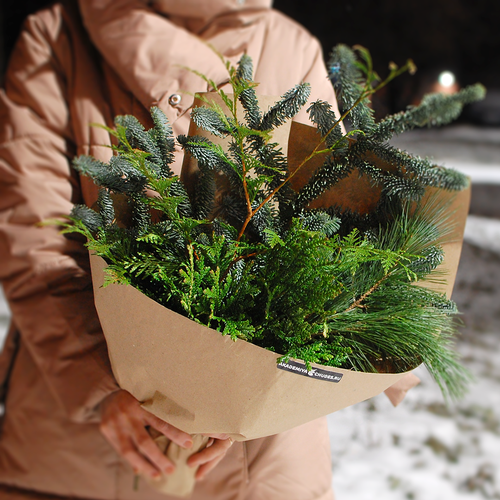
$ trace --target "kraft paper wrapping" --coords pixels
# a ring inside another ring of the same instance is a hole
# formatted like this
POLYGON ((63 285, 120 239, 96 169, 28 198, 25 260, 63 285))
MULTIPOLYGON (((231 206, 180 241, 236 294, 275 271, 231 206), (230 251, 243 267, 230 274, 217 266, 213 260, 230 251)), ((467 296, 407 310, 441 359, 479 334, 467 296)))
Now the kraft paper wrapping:
POLYGON ((143 402, 144 407, 160 418, 190 434, 226 433, 236 440, 249 440, 279 433, 369 398, 380 393, 398 381, 405 374, 373 374, 313 365, 313 369, 321 369, 328 373, 309 373, 302 367, 298 366, 285 370, 277 366, 277 354, 241 340, 234 341, 230 338, 163 307, 131 286, 113 285, 102 287, 105 264, 100 257, 91 256, 91 261, 96 305, 106 339, 113 372, 119 385, 143 402))
MULTIPOLYGON (((303 363, 288 362, 288 371, 277 366, 277 354, 241 340, 234 341, 218 332, 188 319, 156 303, 131 286, 113 285, 102 288, 105 264, 102 258, 91 255, 91 263, 96 306, 106 340, 113 373, 120 387, 126 390, 143 403, 143 407, 161 419, 193 435, 220 433, 228 434, 232 439, 241 441, 263 437, 279 433, 377 395, 400 380, 405 374, 376 374, 357 372, 312 364, 312 372, 307 372, 303 363)), ((185 464, 187 457, 195 451, 194 447, 176 463, 176 474, 172 482, 168 476, 158 482, 151 482, 152 486, 165 493, 178 496, 188 495, 194 486, 194 471, 185 464)), ((168 449, 175 453, 180 451, 176 445, 170 444, 168 449)))
MULTIPOLYGON (((100 257, 90 256, 96 306, 107 343, 112 368, 118 384, 143 403, 143 407, 161 419, 193 435, 223 433, 235 440, 243 441, 276 434, 370 398, 379 394, 402 379, 407 373, 387 374, 364 373, 313 364, 309 373, 302 362, 291 361, 283 367, 277 364, 278 355, 242 340, 235 341, 161 306, 131 286, 113 285, 102 288, 105 263, 100 257)), ((449 210, 455 222, 453 233, 444 245, 445 260, 442 266, 446 273, 447 283, 435 284, 420 283, 451 295, 459 259, 471 189, 456 194, 440 193, 443 198, 455 198, 449 210)), ((314 207, 341 205, 362 213, 374 207, 381 193, 365 178, 353 173, 313 203, 314 207)), ((170 495, 185 496, 193 490, 195 470, 187 467, 185 461, 196 449, 184 451, 160 436, 157 442, 176 463, 176 473, 151 485, 170 495)), ((317 129, 295 123, 281 127, 274 139, 286 147, 292 172, 318 143, 317 129)), ((324 161, 317 156, 293 177, 292 187, 298 190, 324 161)), ((196 162, 186 155, 182 176, 188 190, 192 189, 198 171, 196 162)), ((192 123, 188 134, 208 135, 192 123)), ((218 181, 219 195, 227 188, 221 177, 218 181)), ((210 140, 225 145, 225 140, 210 135, 210 140)), ((215 94, 207 95, 220 106, 220 98, 215 94)), ((269 97, 265 102, 272 105, 277 99, 269 97)), ((198 446, 206 445, 206 437, 198 446)))

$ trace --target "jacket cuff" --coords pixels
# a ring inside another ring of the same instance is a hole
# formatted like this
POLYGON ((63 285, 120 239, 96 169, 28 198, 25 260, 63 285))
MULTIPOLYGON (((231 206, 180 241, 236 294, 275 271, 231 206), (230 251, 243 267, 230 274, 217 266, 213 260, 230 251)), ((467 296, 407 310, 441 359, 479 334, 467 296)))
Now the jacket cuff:
POLYGON ((384 391, 386 395, 394 406, 398 405, 402 402, 406 395, 408 391, 420 383, 420 379, 412 373, 408 373, 395 384, 384 391))

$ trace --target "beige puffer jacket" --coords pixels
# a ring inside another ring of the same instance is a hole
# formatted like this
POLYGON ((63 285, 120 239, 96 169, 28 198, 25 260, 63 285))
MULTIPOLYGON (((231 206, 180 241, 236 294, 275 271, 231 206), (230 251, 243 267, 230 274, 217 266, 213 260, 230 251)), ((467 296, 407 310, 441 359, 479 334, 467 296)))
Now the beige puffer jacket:
MULTIPOLYGON (((97 190, 85 179, 79 179, 69 164, 75 154, 92 154, 105 161, 110 155, 108 134, 90 123, 111 124, 115 114, 135 114, 148 125, 148 108, 157 104, 170 118, 176 135, 187 132, 192 93, 207 90, 202 81, 184 67, 194 68, 221 84, 228 78, 222 63, 207 42, 235 63, 245 51, 253 58, 260 94, 279 95, 300 81, 310 81, 313 99, 335 100, 327 78, 319 43, 299 25, 270 8, 270 0, 158 0, 150 5, 142 0, 80 0, 80 6, 62 2, 28 18, 11 59, 0 101, 0 275, 13 315, 13 324, 0 360, 0 384, 6 395, 0 450, 0 493, 1 499, 32 499, 31 493, 8 491, 5 485, 65 497, 109 500, 164 499, 141 482, 134 492, 132 471, 114 452, 98 431, 98 403, 117 387, 110 370, 105 344, 93 304, 86 251, 81 243, 62 237, 54 227, 36 227, 39 222, 69 213, 74 203, 94 203, 97 190)), ((234 445, 216 470, 197 486, 193 500, 328 500, 332 499, 328 437, 324 419, 275 437, 234 445)))

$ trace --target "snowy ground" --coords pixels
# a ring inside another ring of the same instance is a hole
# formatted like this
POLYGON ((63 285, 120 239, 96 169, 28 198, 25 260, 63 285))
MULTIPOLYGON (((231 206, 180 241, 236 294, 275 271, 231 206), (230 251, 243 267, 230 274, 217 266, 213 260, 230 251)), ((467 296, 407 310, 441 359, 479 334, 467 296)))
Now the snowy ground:
POLYGON ((380 498, 386 500, 416 499, 421 500, 500 499, 500 347, 497 334, 483 333, 459 344, 459 348, 464 357, 463 361, 473 372, 477 380, 468 396, 457 404, 446 406, 437 388, 424 369, 416 372, 422 380, 421 385, 411 391, 403 403, 395 409, 383 395, 329 416, 335 492, 339 500, 368 500, 380 498))
MULTIPOLYGON (((335 492, 338 500, 463 500, 500 499, 500 156, 500 129, 485 129, 466 126, 458 126, 436 131, 425 130, 403 135, 395 143, 400 147, 414 153, 435 158, 436 162, 462 171, 471 177, 474 183, 472 207, 466 230, 466 238, 453 298, 458 302, 465 324, 458 348, 476 380, 469 394, 459 403, 446 406, 437 387, 422 368, 417 371, 423 382, 411 391, 399 407, 393 408, 384 395, 338 412, 329 416, 335 492)), ((0 339, 8 321, 7 309, 0 296, 0 339)))

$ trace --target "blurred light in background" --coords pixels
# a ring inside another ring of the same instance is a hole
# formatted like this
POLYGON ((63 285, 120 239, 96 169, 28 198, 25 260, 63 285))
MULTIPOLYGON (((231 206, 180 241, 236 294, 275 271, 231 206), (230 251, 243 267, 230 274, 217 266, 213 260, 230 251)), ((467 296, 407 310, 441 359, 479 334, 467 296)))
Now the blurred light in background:
POLYGON ((440 72, 430 88, 430 92, 437 92, 447 94, 452 94, 460 90, 460 86, 457 82, 455 74, 449 70, 445 70, 440 72))
POLYGON ((444 71, 438 76, 438 81, 440 85, 447 88, 451 87, 455 84, 456 80, 455 76, 452 72, 448 71, 444 71))

